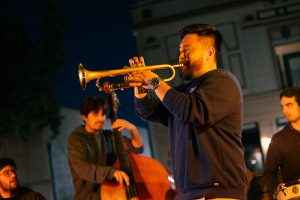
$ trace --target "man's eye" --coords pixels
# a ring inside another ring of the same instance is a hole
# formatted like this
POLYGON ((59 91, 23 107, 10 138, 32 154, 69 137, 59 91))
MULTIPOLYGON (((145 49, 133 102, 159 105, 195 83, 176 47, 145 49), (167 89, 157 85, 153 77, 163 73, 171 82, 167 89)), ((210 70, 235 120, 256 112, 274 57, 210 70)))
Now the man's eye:
POLYGON ((15 172, 14 170, 7 170, 9 171, 4 171, 3 174, 8 177, 11 176, 12 173, 16 173, 15 172))
POLYGON ((190 52, 190 50, 186 50, 185 52, 184 50, 184 55, 187 56, 190 52))

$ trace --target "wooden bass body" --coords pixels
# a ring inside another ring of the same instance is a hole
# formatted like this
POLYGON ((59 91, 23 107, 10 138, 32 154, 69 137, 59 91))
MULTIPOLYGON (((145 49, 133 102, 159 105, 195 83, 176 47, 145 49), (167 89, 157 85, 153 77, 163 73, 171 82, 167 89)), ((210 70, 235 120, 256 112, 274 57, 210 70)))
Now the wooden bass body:
MULTIPOLYGON (((146 200, 162 200, 166 199, 167 192, 169 191, 171 186, 168 177, 169 174, 165 167, 155 159, 144 156, 131 153, 128 153, 128 157, 131 164, 132 169, 136 186, 138 191, 138 197, 131 198, 126 196, 126 186, 121 186, 117 183, 112 181, 111 182, 107 182, 101 185, 101 200, 146 200)), ((118 168, 119 163, 117 161, 114 165, 118 168)))

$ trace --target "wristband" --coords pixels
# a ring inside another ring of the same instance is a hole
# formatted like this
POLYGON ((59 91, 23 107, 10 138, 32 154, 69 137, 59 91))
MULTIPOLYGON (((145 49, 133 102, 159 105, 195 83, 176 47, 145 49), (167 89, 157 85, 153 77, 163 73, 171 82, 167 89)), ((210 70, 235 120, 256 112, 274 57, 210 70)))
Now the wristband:
POLYGON ((160 81, 159 77, 154 77, 150 79, 149 84, 150 85, 152 90, 158 89, 156 88, 160 85, 160 81))

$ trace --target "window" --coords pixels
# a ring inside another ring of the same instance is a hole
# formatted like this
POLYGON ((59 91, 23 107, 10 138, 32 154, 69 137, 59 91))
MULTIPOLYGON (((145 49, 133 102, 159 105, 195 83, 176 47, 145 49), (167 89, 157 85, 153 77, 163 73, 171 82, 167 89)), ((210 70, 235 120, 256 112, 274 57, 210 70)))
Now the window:
MULTIPOLYGON (((290 87, 295 86, 300 86, 300 43, 298 40, 297 42, 293 42, 284 44, 277 45, 274 47, 275 53, 277 60, 277 65, 282 88, 290 87)), ((300 36, 300 29, 294 29, 292 28, 294 27, 290 28, 295 35, 296 35, 295 30, 298 30, 297 34, 300 36)), ((275 31, 273 35, 275 39, 275 31)))
POLYGON ((144 9, 143 11, 142 9, 141 15, 142 13, 142 18, 145 19, 151 19, 153 14, 152 15, 152 10, 150 9, 144 9))
POLYGON ((257 172, 262 172, 264 168, 264 160, 260 141, 260 137, 259 128, 257 123, 248 123, 250 124, 245 124, 242 133, 242 141, 244 148, 245 152, 244 157, 246 164, 247 167, 252 173, 257 172))
POLYGON ((286 73, 287 81, 287 86, 291 87, 292 86, 300 86, 300 51, 298 52, 292 53, 283 55, 284 65, 286 73))

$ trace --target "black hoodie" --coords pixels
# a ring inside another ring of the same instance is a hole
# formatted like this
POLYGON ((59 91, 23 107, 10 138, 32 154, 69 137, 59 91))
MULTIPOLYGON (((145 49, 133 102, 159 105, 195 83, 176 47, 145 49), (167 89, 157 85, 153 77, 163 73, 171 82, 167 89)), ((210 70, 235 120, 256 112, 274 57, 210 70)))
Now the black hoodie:
POLYGON ((165 96, 162 103, 153 93, 148 94, 145 98, 141 99, 135 98, 136 113, 144 119, 163 124, 169 128, 171 157, 173 173, 176 185, 184 195, 184 199, 192 199, 204 197, 211 198, 234 198, 245 200, 247 183, 245 162, 243 157, 244 153, 241 138, 243 109, 243 102, 242 93, 238 82, 234 76, 229 72, 224 70, 217 69, 204 74, 199 78, 168 91, 165 96))

